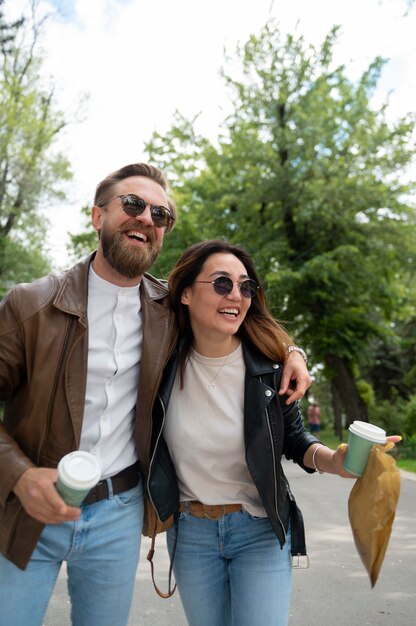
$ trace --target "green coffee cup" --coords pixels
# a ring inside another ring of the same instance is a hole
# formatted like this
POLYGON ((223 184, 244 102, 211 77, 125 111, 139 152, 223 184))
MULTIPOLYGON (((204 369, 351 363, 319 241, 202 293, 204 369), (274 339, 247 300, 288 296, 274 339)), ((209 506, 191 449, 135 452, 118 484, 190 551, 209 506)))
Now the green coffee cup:
POLYGON ((58 465, 58 478, 56 486, 59 493, 66 503, 72 506, 80 506, 80 505, 90 490, 99 482, 101 475, 101 469, 97 458, 91 453, 84 451, 75 451, 64 456, 60 461, 58 465))
POLYGON ((383 445, 386 441, 386 432, 382 429, 369 423, 355 420, 350 426, 349 431, 348 448, 344 463, 344 468, 350 473, 358 477, 362 476, 365 470, 371 448, 375 443, 383 445))

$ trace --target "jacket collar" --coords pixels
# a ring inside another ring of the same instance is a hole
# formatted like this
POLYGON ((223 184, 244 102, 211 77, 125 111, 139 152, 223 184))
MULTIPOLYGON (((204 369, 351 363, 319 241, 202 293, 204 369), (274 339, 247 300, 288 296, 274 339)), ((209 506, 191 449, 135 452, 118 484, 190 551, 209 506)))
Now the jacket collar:
POLYGON ((162 281, 153 277, 152 275, 146 273, 143 277, 142 282, 142 289, 146 296, 150 300, 162 300, 168 296, 169 292, 166 281, 162 281))
MULTIPOLYGON (((86 319, 88 296, 88 277, 89 267, 95 256, 96 252, 93 253, 62 274, 58 275, 59 287, 54 303, 57 308, 69 314, 74 315, 80 318, 80 322, 86 325, 86 319)), ((148 299, 155 301, 162 300, 168 296, 169 292, 166 281, 160 281, 149 274, 145 274, 141 282, 143 292, 148 299)))
POLYGON ((94 252, 67 271, 60 274, 57 278, 60 284, 54 303, 56 307, 66 313, 74 315, 80 318, 80 322, 86 325, 86 320, 88 293, 88 273, 90 264, 95 256, 94 252))
POLYGON ((257 349, 249 342, 242 340, 244 358, 247 372, 251 376, 259 376, 274 373, 282 367, 282 363, 278 361, 274 361, 266 356, 257 351, 257 349))

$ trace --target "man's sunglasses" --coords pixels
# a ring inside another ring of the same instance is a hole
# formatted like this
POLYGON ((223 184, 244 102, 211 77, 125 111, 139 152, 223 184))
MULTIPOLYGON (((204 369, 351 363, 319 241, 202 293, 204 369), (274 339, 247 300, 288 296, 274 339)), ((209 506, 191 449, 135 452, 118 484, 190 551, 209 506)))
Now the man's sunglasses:
POLYGON ((259 288, 259 287, 256 281, 252 279, 246 279, 240 282, 234 283, 228 276, 220 276, 211 281, 194 281, 198 283, 212 284, 216 293, 223 296, 231 293, 233 289, 234 284, 238 285, 241 295, 250 299, 255 297, 259 288))
POLYGON ((175 219, 170 210, 164 206, 152 205, 146 202, 146 201, 134 194, 129 194, 125 195, 119 195, 98 206, 103 207, 116 198, 121 198, 122 207, 125 213, 133 218, 142 214, 149 205, 152 220, 155 226, 161 228, 165 228, 166 233, 172 228, 174 220, 175 219))

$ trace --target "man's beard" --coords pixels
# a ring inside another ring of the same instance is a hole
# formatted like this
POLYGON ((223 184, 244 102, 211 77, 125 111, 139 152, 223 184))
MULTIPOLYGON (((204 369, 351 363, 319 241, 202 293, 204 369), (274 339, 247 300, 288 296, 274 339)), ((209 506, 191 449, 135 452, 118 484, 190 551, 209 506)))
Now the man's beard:
POLYGON ((104 225, 100 233, 100 242, 104 257, 115 271, 125 277, 131 279, 140 277, 151 267, 159 254, 161 249, 161 244, 152 240, 151 233, 147 234, 149 243, 144 246, 127 245, 125 239, 124 232, 131 229, 126 229, 109 234, 104 225))

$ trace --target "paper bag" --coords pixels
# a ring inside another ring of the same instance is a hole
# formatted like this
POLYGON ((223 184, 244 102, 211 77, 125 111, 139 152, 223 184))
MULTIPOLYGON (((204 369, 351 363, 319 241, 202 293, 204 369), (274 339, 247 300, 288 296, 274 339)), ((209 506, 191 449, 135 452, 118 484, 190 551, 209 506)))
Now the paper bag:
POLYGON ((369 575, 372 588, 375 585, 383 562, 390 536, 400 492, 400 473, 393 458, 386 453, 394 444, 388 443, 384 445, 375 444, 370 452, 369 459, 363 476, 357 480, 351 491, 348 502, 349 519, 356 547, 363 563, 369 575))

